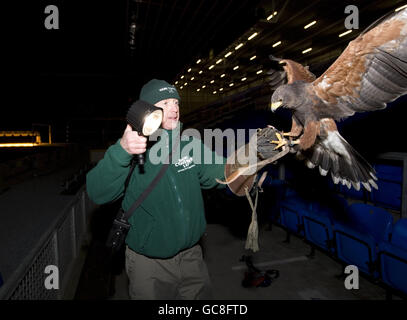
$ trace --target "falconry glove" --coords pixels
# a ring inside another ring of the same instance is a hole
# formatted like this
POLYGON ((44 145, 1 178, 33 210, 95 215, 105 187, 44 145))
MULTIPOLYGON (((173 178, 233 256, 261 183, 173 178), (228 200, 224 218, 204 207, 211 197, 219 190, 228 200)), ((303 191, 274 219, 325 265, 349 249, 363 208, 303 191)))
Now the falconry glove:
MULTIPOLYGON (((249 191, 254 187, 257 172, 267 165, 276 161, 287 154, 290 151, 289 142, 285 137, 284 139, 282 132, 271 126, 257 130, 257 134, 250 139, 250 142, 239 148, 228 157, 225 168, 225 174, 226 180, 224 181, 216 180, 222 184, 227 184, 232 192, 238 196, 242 196, 246 195, 245 188, 249 191)), ((261 188, 261 183, 257 185, 261 188)))

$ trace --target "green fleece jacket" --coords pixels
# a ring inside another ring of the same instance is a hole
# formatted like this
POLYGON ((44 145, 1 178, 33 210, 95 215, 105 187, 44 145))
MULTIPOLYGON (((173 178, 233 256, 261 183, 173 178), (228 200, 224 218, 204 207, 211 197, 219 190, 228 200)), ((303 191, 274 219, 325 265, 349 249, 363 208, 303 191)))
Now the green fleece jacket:
MULTIPOLYGON (((217 183, 215 178, 224 180, 224 173, 225 159, 213 152, 198 139, 190 137, 185 141, 181 140, 179 144, 179 152, 173 153, 173 159, 165 174, 145 200, 132 215, 129 220, 131 227, 126 239, 127 245, 136 252, 154 258, 167 258, 176 255, 179 251, 189 248, 198 242, 206 227, 203 199, 201 189, 207 189, 215 187, 221 188, 225 186, 217 183), (211 163, 207 164, 209 155, 211 163)), ((103 204, 117 199, 123 195, 125 181, 129 171, 132 157, 121 147, 119 139, 116 143, 108 148, 102 160, 88 173, 86 186, 89 197, 97 204, 103 204)), ((168 154, 168 150, 171 150, 174 134, 178 134, 183 124, 179 124, 177 128, 171 131, 162 130, 161 139, 148 149, 145 156, 144 175, 136 167, 129 182, 128 188, 122 202, 123 210, 128 210, 158 173, 162 165, 160 161, 157 165, 157 158, 166 159, 168 154)))

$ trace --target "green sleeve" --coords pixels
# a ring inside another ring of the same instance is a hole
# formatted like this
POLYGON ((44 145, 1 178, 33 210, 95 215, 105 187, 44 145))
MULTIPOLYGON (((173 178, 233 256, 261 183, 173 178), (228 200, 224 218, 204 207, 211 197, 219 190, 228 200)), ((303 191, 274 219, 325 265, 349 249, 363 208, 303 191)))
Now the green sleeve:
POLYGON ((201 156, 202 160, 200 165, 199 163, 199 178, 202 189, 208 189, 216 187, 219 188, 223 188, 227 185, 219 184, 215 179, 225 180, 224 174, 226 159, 222 156, 218 155, 215 151, 211 151, 207 146, 202 143, 202 152, 201 156), (212 160, 208 161, 208 157, 204 157, 205 152, 211 155, 211 159, 212 160))
POLYGON ((124 184, 130 168, 130 162, 133 156, 129 154, 120 146, 120 139, 115 144, 109 147, 106 152, 103 159, 99 161, 97 165, 93 169, 89 171, 86 177, 86 184, 87 192, 91 200, 97 204, 103 204, 118 199, 122 194, 124 190, 124 184))

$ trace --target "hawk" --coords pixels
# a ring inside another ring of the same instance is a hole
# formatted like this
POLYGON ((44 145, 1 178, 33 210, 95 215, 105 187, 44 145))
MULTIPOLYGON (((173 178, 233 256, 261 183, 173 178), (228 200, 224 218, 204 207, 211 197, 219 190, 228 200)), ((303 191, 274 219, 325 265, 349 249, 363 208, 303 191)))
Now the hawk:
MULTIPOLYGON (((341 183, 349 188, 354 187, 357 191, 363 185, 366 190, 371 191, 371 187, 377 188, 375 170, 339 133, 335 122, 351 116, 357 112, 373 111, 385 108, 388 103, 407 93, 407 8, 381 18, 370 26, 351 42, 331 66, 318 79, 305 67, 293 60, 270 58, 285 64, 282 71, 270 70, 270 86, 275 89, 271 99, 271 111, 284 107, 292 110, 292 126, 290 132, 282 134, 288 136, 298 155, 306 159, 306 163, 309 168, 319 167, 320 174, 325 176, 329 171, 335 184, 341 183)), ((276 148, 288 143, 287 139, 279 138, 276 148)))

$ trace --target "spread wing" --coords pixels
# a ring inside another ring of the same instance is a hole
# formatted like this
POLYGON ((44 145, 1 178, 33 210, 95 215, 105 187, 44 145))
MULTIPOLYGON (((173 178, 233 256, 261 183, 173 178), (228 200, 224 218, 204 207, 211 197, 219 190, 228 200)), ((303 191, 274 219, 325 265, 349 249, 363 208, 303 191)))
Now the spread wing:
POLYGON ((283 66, 284 71, 279 71, 272 69, 268 71, 269 76, 269 84, 274 91, 278 87, 283 84, 290 84, 298 80, 302 80, 308 82, 313 82, 317 77, 311 72, 309 70, 308 66, 304 66, 292 60, 288 59, 283 59, 277 58, 271 55, 268 57, 272 60, 277 61, 281 64, 285 64, 283 66))
POLYGON ((380 20, 361 34, 354 40, 350 42, 345 50, 331 66, 317 79, 312 84, 311 89, 324 103, 317 107, 317 111, 327 117, 331 117, 337 120, 350 116, 357 112, 371 111, 385 108, 386 104, 407 93, 407 8, 380 20))

